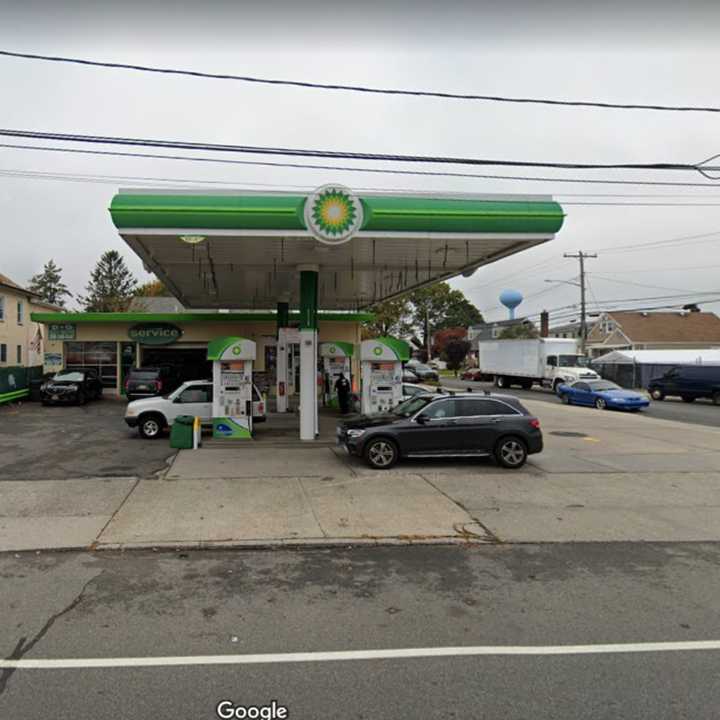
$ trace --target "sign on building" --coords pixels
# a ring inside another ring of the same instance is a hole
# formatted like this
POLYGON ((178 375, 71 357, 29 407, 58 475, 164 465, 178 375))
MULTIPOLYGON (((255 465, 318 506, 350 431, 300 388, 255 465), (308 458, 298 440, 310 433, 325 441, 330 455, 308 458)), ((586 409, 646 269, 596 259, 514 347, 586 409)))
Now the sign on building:
POLYGON ((175 342, 182 336, 183 332, 179 327, 169 323, 142 323, 129 328, 128 335, 130 339, 143 345, 167 345, 175 342))
POLYGON ((64 324, 48 324, 48 340, 53 341, 75 340, 76 334, 76 326, 73 324, 68 323, 64 324))

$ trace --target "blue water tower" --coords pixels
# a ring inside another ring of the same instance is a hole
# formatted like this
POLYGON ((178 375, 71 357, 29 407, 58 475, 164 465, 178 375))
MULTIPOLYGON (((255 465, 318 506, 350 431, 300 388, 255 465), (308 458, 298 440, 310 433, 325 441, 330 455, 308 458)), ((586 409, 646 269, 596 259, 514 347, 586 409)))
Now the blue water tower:
POLYGON ((523 300, 523 294, 517 290, 507 289, 501 292, 499 296, 500 301, 509 311, 509 319, 515 319, 515 309, 523 300))

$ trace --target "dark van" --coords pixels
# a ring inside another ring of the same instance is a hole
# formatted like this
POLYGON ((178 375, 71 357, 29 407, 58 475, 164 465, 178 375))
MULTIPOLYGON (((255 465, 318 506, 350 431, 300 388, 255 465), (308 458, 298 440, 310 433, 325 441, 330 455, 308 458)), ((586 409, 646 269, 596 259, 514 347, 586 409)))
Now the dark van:
POLYGON ((692 402, 699 398, 710 398, 715 405, 720 405, 720 365, 710 366, 699 366, 684 366, 672 368, 661 377, 652 379, 648 385, 648 390, 653 400, 662 400, 668 396, 680 396, 684 402, 692 402))
POLYGON ((133 368, 129 371, 125 383, 125 393, 129 402, 142 398, 166 395, 178 388, 181 383, 178 370, 170 366, 162 366, 160 367, 151 367, 133 368))

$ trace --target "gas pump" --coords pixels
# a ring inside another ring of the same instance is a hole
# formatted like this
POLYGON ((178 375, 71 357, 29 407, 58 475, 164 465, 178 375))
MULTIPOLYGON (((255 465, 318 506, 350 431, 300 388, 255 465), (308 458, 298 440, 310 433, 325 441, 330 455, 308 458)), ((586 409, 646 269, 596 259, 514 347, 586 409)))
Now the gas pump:
POLYGON ((327 407, 338 408, 339 404, 335 384, 341 373, 352 383, 351 372, 351 359, 354 353, 354 347, 352 343, 337 341, 339 342, 324 342, 320 344, 319 352, 322 365, 321 369, 323 384, 323 405, 327 407))
POLYGON ((363 414, 387 412, 402 401, 402 366, 410 357, 410 346, 402 340, 390 337, 382 337, 371 340, 366 340, 361 343, 361 361, 362 387, 361 410, 363 414))
POLYGON ((253 363, 256 357, 256 345, 253 341, 239 337, 222 337, 211 341, 208 346, 207 360, 213 360, 213 437, 231 439, 248 439, 252 438, 253 363))

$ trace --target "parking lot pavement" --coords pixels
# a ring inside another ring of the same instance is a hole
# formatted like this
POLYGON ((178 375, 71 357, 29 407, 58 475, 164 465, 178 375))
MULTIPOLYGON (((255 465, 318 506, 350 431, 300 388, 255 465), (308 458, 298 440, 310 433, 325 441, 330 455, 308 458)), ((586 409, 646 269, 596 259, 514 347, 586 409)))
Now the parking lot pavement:
POLYGON ((150 477, 166 467, 166 461, 174 452, 169 447, 167 440, 145 441, 139 438, 136 431, 127 427, 123 420, 125 402, 104 398, 81 406, 43 406, 39 403, 26 403, 0 406, 0 451, 3 461, 0 471, 0 480, 25 481, 107 477, 150 477))

